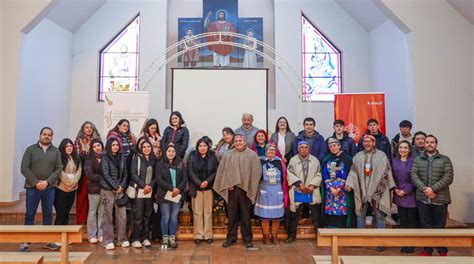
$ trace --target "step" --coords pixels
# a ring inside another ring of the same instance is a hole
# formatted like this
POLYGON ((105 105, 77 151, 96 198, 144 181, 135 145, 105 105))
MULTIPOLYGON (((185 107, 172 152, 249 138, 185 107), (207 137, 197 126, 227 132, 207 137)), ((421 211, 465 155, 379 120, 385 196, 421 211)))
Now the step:
POLYGON ((0 263, 5 264, 15 264, 19 263, 26 264, 43 264, 44 262, 44 257, 41 255, 24 255, 23 253, 19 252, 11 252, 16 254, 8 254, 9 252, 4 252, 6 253, 1 252, 3 253, 0 253, 0 263))

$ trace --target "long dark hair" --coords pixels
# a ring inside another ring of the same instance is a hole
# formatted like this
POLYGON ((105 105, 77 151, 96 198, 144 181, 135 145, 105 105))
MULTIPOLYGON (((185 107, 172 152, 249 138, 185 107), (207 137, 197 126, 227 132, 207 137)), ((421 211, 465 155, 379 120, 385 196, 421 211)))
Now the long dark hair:
POLYGON ((121 150, 121 146, 120 142, 117 138, 113 137, 111 138, 109 138, 106 143, 105 150, 108 155, 113 156, 111 149, 113 142, 117 142, 119 146, 119 150, 117 154, 117 155, 120 154, 121 150))
POLYGON ((159 125, 156 119, 152 118, 147 120, 142 130, 142 134, 146 136, 149 136, 149 127, 153 125, 156 125, 157 127, 157 133, 161 138, 161 135, 159 125))
POLYGON ((212 141, 210 141, 210 138, 206 136, 204 136, 197 140, 195 148, 197 156, 198 158, 200 155, 199 151, 198 149, 200 144, 203 143, 207 145, 208 147, 208 149, 206 155, 207 156, 213 153, 211 149, 212 145, 212 141))
POLYGON ((277 132, 278 134, 279 129, 278 124, 281 119, 284 119, 286 121, 287 127, 287 132, 292 132, 290 128, 289 122, 288 121, 286 117, 282 116, 278 118, 276 122, 275 128, 275 132, 277 132))
POLYGON ((126 134, 128 136, 130 135, 131 131, 130 124, 129 120, 125 119, 120 119, 122 120, 119 120, 117 124, 116 124, 114 128, 112 128, 109 132, 109 136, 111 132, 120 133, 119 130, 119 126, 123 124, 125 122, 127 122, 129 126, 129 128, 126 134))
POLYGON ((170 126, 173 126, 171 121, 171 117, 174 115, 176 115, 179 119, 179 127, 181 127, 185 122, 183 118, 181 113, 178 111, 173 111, 170 116, 169 121, 170 126))
POLYGON ((89 156, 92 158, 97 158, 98 156, 102 156, 105 150, 103 142, 99 138, 95 138, 91 140, 89 150, 90 148, 89 156), (93 149, 93 145, 97 143, 99 143, 102 147, 102 153, 99 154, 99 155, 95 153, 93 149))
POLYGON ((151 147, 151 153, 149 154, 150 158, 150 160, 155 159, 156 159, 156 157, 153 150, 153 146, 149 140, 148 138, 142 137, 137 141, 140 143, 137 143, 137 153, 139 153, 145 157, 145 156, 142 149, 143 149, 143 145, 146 143, 150 145, 151 147))
POLYGON ((59 146, 59 150, 61 154, 61 157, 63 165, 63 170, 66 169, 66 164, 68 163, 69 157, 65 150, 67 145, 70 144, 72 145, 73 149, 72 153, 70 154, 75 165, 78 167, 81 161, 79 156, 75 150, 74 148, 75 148, 74 144, 72 140, 68 138, 66 138, 62 140, 59 146))
POLYGON ((181 160, 177 153, 177 151, 175 145, 172 143, 170 143, 165 149, 163 153, 163 159, 166 166, 170 166, 170 161, 167 156, 166 153, 169 148, 171 148, 175 149, 176 153, 175 157, 174 158, 171 163, 171 166, 174 167, 178 166, 181 162, 181 160))

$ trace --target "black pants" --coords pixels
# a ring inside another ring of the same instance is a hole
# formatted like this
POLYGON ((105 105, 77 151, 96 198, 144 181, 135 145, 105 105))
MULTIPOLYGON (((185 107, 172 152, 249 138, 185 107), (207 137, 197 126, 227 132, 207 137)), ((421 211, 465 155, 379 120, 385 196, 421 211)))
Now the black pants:
POLYGON ((160 240, 162 239, 161 220, 161 212, 159 208, 159 204, 157 203, 153 203, 158 205, 158 209, 155 213, 155 211, 153 208, 152 217, 152 239, 155 240, 160 240))
POLYGON ((142 241, 149 238, 150 228, 153 209, 153 200, 150 198, 137 198, 131 200, 131 210, 133 217, 132 232, 130 240, 133 242, 138 241, 142 241))
MULTIPOLYGON (((400 227, 403 228, 409 228, 413 229, 418 227, 418 211, 416 207, 414 208, 407 208, 399 206, 398 207, 398 215, 400 222, 400 227)), ((405 247, 406 250, 413 251, 414 247, 405 247)))
MULTIPOLYGON (((421 228, 438 228, 442 229, 446 227, 447 208, 447 204, 441 205, 434 205, 426 204, 422 202, 417 202, 418 209, 420 221, 421 228)), ((444 253, 448 251, 447 247, 438 247, 437 250, 438 253, 444 253)), ((424 247, 424 251, 432 253, 434 248, 428 247, 424 247)))
POLYGON ((65 192, 63 191, 57 188, 56 187, 55 200, 54 205, 56 213, 56 218, 54 224, 55 225, 69 225, 69 217, 70 211, 74 203, 76 192, 77 191, 65 192))
POLYGON ((327 215, 327 214, 325 216, 327 228, 347 228, 347 215, 327 215))
MULTIPOLYGON (((290 210, 289 216, 288 231, 287 229, 288 235, 290 237, 296 238, 296 235, 298 223, 302 213, 303 205, 299 205, 295 212, 291 212, 290 210)), ((319 226, 321 215, 321 204, 316 204, 312 205, 308 205, 309 207, 310 213, 316 233, 319 226)))
POLYGON ((241 226, 241 234, 244 242, 252 242, 252 233, 250 223, 251 210, 252 206, 250 199, 246 196, 246 192, 238 187, 234 187, 233 191, 229 191, 228 198, 227 208, 228 214, 228 228, 227 241, 236 241, 239 222, 241 226))

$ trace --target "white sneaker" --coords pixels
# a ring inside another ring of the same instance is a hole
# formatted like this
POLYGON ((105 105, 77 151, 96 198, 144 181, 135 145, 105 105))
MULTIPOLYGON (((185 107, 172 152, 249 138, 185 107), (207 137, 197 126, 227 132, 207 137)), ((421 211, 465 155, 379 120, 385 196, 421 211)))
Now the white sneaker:
POLYGON ((105 247, 106 250, 111 250, 115 249, 114 243, 110 242, 112 243, 108 243, 105 247))
POLYGON ((97 244, 98 242, 97 238, 93 237, 89 239, 89 243, 93 244, 97 244))
POLYGON ((130 245, 129 241, 124 241, 121 243, 121 247, 124 248, 126 248, 130 246, 130 245))
POLYGON ((145 247, 149 247, 152 246, 151 242, 147 239, 146 238, 143 242, 143 244, 145 247))
POLYGON ((135 241, 132 243, 132 247, 137 248, 142 248, 142 245, 139 241, 135 241))
POLYGON ((103 241, 103 236, 100 236, 97 238, 98 242, 102 243, 103 241))

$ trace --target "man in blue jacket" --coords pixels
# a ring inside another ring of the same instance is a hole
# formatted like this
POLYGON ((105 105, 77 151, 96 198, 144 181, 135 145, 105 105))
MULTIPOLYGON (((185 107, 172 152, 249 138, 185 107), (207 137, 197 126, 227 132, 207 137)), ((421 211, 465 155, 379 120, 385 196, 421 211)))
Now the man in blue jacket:
POLYGON ((310 154, 318 158, 318 159, 321 164, 323 160, 327 153, 327 146, 326 142, 323 137, 319 132, 315 130, 315 120, 311 117, 306 117, 303 122, 304 126, 304 130, 300 131, 297 136, 294 145, 293 151, 295 156, 298 152, 298 145, 300 141, 305 141, 309 143, 310 149, 310 154))

